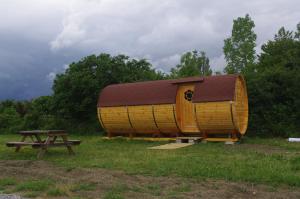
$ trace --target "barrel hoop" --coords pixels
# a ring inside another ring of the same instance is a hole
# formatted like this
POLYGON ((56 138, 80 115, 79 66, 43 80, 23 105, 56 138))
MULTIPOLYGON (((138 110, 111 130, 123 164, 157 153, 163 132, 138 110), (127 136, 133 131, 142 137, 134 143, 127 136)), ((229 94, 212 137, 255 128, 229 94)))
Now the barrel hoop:
POLYGON ((130 119, 128 108, 128 106, 126 106, 127 114, 129 123, 131 127, 135 132, 137 130, 134 128, 130 119))
POLYGON ((197 107, 196 109, 196 104, 193 104, 195 117, 195 120, 200 133, 202 133, 201 130, 198 119, 197 118, 197 109, 196 111, 197 107))
POLYGON ((98 116, 100 123, 105 131, 109 133, 108 129, 106 128, 103 122, 101 115, 101 108, 98 108, 98 116))
POLYGON ((174 119, 176 126, 179 131, 180 133, 181 131, 181 130, 178 125, 176 115, 175 104, 173 104, 173 113, 174 119))
POLYGON ((233 103, 234 102, 230 101, 230 108, 231 120, 235 130, 238 131, 238 128, 237 130, 235 119, 233 115, 233 103))
POLYGON ((154 122, 157 129, 161 134, 161 131, 158 126, 156 120, 154 112, 154 105, 152 105, 152 113, 154 122))

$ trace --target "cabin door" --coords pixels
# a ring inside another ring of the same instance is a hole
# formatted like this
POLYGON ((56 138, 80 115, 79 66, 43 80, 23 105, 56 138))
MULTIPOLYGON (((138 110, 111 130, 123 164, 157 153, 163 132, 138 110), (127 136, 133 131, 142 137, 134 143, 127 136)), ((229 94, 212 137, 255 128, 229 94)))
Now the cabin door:
POLYGON ((189 85, 179 85, 177 92, 176 101, 176 114, 177 120, 179 127, 183 133, 188 133, 199 132, 195 118, 195 116, 194 107, 192 102, 192 98, 194 91, 194 85, 193 85, 187 84, 189 85))

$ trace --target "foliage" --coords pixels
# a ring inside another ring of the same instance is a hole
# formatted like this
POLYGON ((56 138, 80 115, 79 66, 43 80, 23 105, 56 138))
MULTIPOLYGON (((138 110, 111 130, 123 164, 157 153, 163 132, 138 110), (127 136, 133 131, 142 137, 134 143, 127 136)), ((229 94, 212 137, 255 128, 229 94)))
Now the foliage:
POLYGON ((259 57, 259 61, 255 68, 255 71, 246 73, 248 89, 250 112, 249 130, 252 134, 256 134, 277 136, 281 136, 285 137, 290 136, 300 136, 300 85, 300 42, 297 38, 297 33, 294 34, 292 31, 287 31, 282 27, 275 36, 273 40, 268 42, 262 46, 262 52, 259 57))
POLYGON ((181 57, 180 64, 175 67, 177 68, 172 68, 171 71, 170 77, 173 78, 181 77, 196 76, 207 76, 212 74, 212 70, 210 68, 209 59, 203 51, 199 52, 195 50, 194 51, 185 53, 181 57))
POLYGON ((17 111, 17 106, 19 106, 19 103, 12 100, 7 100, 0 103, 0 129, 1 133, 10 133, 15 132, 19 130, 23 127, 23 120, 21 114, 20 115, 17 111))
POLYGON ((99 131, 100 126, 97 120, 96 106, 99 93, 104 87, 110 84, 150 80, 162 79, 164 75, 151 68, 151 64, 143 59, 140 60, 132 59, 124 55, 112 56, 108 54, 100 54, 99 56, 93 55, 84 58, 77 62, 71 64, 64 74, 57 75, 54 81, 53 90, 54 91, 53 98, 53 109, 56 117, 64 121, 62 128, 68 129, 73 128, 77 129, 79 131, 83 131, 92 132, 99 131))
POLYGON ((224 70, 227 74, 241 73, 245 72, 246 69, 250 69, 254 63, 255 59, 255 55, 256 37, 257 37, 253 30, 255 26, 254 22, 247 13, 246 16, 237 18, 233 21, 233 25, 232 32, 230 37, 224 40, 224 45, 223 49, 225 57, 227 64, 224 70))

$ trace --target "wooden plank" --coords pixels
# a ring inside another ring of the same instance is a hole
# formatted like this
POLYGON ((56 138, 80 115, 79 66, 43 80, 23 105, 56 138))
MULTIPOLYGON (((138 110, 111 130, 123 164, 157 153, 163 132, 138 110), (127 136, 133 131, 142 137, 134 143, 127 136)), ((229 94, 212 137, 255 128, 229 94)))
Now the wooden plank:
POLYGON ((121 136, 117 136, 115 137, 104 137, 101 139, 118 139, 122 138, 130 140, 135 140, 150 141, 156 142, 163 141, 176 141, 176 138, 174 137, 155 137, 157 138, 153 137, 141 137, 125 138, 121 136))
POLYGON ((213 142, 236 142, 240 140, 237 138, 206 138, 203 140, 213 142))
POLYGON ((105 107, 101 108, 101 111, 99 111, 101 115, 101 121, 106 130, 112 134, 115 133, 123 133, 127 134, 133 132, 134 132, 134 130, 131 125, 128 116, 127 107, 123 106, 121 107, 105 107))
POLYGON ((154 117, 157 125, 161 133, 175 133, 179 132, 174 115, 175 114, 174 111, 173 104, 165 104, 163 105, 154 105, 154 117))
MULTIPOLYGON (((77 145, 79 144, 75 144, 71 142, 63 143, 65 142, 57 142, 55 143, 49 143, 47 146, 47 148, 58 147, 63 147, 77 145)), ((33 148, 40 148, 46 145, 44 144, 39 144, 37 145, 32 145, 33 148)))
POLYGON ((45 134, 47 135, 48 134, 57 134, 62 135, 67 134, 65 130, 33 130, 29 131, 19 131, 19 134, 23 135, 27 135, 31 136, 29 135, 45 134))
POLYGON ((6 145, 8 147, 17 147, 22 146, 33 145, 37 146, 42 144, 40 143, 26 142, 7 142, 6 145))
POLYGON ((147 134, 158 133, 160 132, 155 123, 154 117, 153 114, 153 110, 152 105, 147 105, 143 106, 128 106, 128 113, 130 120, 131 123, 137 134, 147 134))
POLYGON ((185 92, 189 90, 194 91, 194 84, 187 84, 183 85, 180 85, 177 92, 176 101, 176 110, 177 122, 182 133, 199 133, 200 131, 197 125, 194 110, 194 104, 186 99, 185 98, 185 92))
POLYGON ((224 101, 222 102, 211 102, 197 103, 195 104, 196 108, 196 116, 199 128, 204 132, 210 133, 211 132, 218 134, 216 133, 224 132, 225 129, 228 133, 229 133, 235 130, 235 127, 232 121, 233 121, 231 115, 231 102, 229 101, 224 101))
POLYGON ((238 77, 240 78, 237 78, 235 86, 235 99, 232 108, 233 118, 237 131, 241 134, 245 134, 246 130, 247 130, 248 120, 248 100, 247 93, 246 84, 243 78, 242 77, 238 77))
POLYGON ((185 147, 193 145, 195 143, 168 143, 170 144, 166 144, 152 147, 148 147, 148 149, 164 150, 171 150, 185 147))

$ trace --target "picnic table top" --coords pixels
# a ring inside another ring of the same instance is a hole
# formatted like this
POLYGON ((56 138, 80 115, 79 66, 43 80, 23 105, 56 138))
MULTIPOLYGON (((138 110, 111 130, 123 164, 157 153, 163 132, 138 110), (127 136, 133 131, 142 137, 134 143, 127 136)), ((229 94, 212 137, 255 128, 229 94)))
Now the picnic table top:
POLYGON ((67 135, 67 132, 64 130, 31 130, 29 131, 19 131, 19 134, 24 135, 30 135, 45 134, 45 135, 52 134, 67 135))

